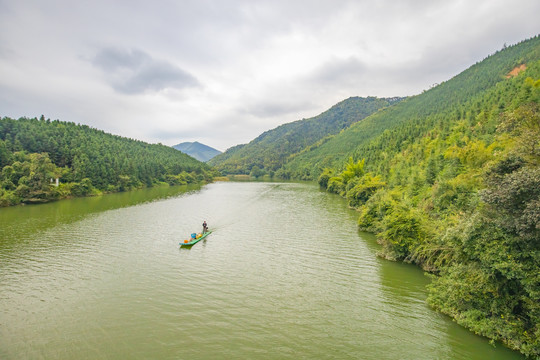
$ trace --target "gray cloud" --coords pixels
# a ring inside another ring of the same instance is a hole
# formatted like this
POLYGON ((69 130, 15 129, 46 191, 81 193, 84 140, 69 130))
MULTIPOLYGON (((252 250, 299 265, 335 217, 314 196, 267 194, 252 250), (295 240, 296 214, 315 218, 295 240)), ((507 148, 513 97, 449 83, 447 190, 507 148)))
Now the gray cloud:
POLYGON ((540 8, 539 0, 522 0, 518 6, 510 0, 445 1, 441 0, 312 0, 235 0, 225 1, 205 0, 115 1, 67 2, 63 0, 0 1, 0 110, 12 117, 41 115, 90 125, 116 134, 148 141, 172 144, 199 139, 221 149, 249 141, 264 131, 284 123, 317 115, 343 99, 353 96, 401 96, 417 94, 435 83, 447 80, 501 48, 504 43, 510 45, 538 34, 537 18, 540 8))
POLYGON ((314 104, 312 103, 301 100, 295 102, 290 100, 286 101, 268 100, 263 101, 257 101, 247 106, 241 107, 240 110, 242 113, 257 117, 271 117, 282 116, 291 114, 295 114, 301 111, 309 110, 314 108, 314 104))
POLYGON ((134 94, 143 93, 147 91, 158 91, 170 88, 180 89, 200 86, 199 81, 193 76, 175 65, 165 61, 153 59, 150 55, 138 49, 104 48, 98 52, 96 56, 92 59, 92 64, 100 69, 105 73, 107 81, 116 91, 127 94, 134 94))
POLYGON ((310 82, 311 81, 317 84, 330 84, 341 87, 361 81, 369 71, 368 66, 355 57, 350 57, 343 59, 333 59, 323 64, 318 68, 314 72, 311 76, 310 82))

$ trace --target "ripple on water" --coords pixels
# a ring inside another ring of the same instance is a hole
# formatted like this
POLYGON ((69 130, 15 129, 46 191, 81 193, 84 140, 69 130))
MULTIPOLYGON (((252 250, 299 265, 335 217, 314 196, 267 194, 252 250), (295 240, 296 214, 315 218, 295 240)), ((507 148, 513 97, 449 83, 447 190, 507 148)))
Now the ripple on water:
MULTIPOLYGON (((355 231, 357 213, 348 211, 342 199, 317 191, 316 187, 304 184, 248 183, 217 183, 190 194, 126 207, 110 208, 45 226, 35 231, 19 234, 20 242, 10 243, 0 251, 0 358, 184 358, 197 359, 220 358, 360 358, 364 359, 433 358, 515 358, 514 354, 493 350, 485 340, 455 330, 454 324, 425 306, 425 279, 418 268, 377 259, 375 245, 365 240, 355 231), (199 231, 202 220, 207 220, 214 233, 190 249, 179 249, 178 243, 194 231, 199 231)), ((90 203, 83 199, 80 206, 90 203)))

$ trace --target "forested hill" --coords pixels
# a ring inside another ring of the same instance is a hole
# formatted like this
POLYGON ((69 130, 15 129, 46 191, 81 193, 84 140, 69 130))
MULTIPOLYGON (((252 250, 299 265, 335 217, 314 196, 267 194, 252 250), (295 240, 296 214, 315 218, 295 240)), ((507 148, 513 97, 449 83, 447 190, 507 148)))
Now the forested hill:
POLYGON ((213 172, 210 167, 168 146, 150 144, 109 134, 86 126, 73 123, 32 118, 13 119, 5 117, 0 119, 0 206, 14 205, 23 202, 42 202, 70 196, 85 196, 104 191, 113 192, 153 185, 162 182, 173 184, 187 184, 211 179, 213 172), (59 186, 53 183, 56 178, 59 178, 59 186))
POLYGON ((416 263, 433 274, 429 288, 429 304, 478 334, 497 340, 533 358, 540 358, 540 36, 499 51, 452 79, 426 92, 366 118, 312 151, 301 154, 290 161, 280 173, 293 177, 311 177, 322 172, 318 179, 322 187, 346 198, 351 206, 359 210, 359 228, 375 233, 382 247, 381 255, 387 258, 416 263))
MULTIPOLYGON (((445 117, 450 114, 456 119, 467 115, 463 113, 470 108, 478 109, 479 105, 475 103, 475 98, 492 88, 498 83, 506 81, 508 73, 520 64, 527 64, 538 57, 538 37, 497 52, 451 79, 419 95, 411 97, 383 111, 378 112, 360 122, 354 124, 347 130, 333 137, 320 146, 303 152, 289 161, 278 174, 285 178, 316 179, 324 168, 344 166, 349 157, 366 158, 368 166, 374 166, 381 155, 386 156, 380 149, 384 143, 391 143, 392 151, 402 149, 410 139, 415 138, 442 121, 440 117, 445 117), (388 138, 389 133, 382 134, 394 128, 401 129, 392 133, 393 138, 388 138)), ((504 102, 510 102, 507 98, 504 102)))
POLYGON ((271 174, 282 166, 291 155, 299 152, 319 142, 324 142, 326 137, 336 134, 377 111, 398 102, 403 98, 382 98, 370 97, 366 98, 352 97, 337 104, 323 113, 312 118, 299 120, 294 122, 282 125, 259 136, 248 144, 234 147, 212 159, 209 163, 225 173, 232 174, 250 174, 261 175, 265 173, 271 174))

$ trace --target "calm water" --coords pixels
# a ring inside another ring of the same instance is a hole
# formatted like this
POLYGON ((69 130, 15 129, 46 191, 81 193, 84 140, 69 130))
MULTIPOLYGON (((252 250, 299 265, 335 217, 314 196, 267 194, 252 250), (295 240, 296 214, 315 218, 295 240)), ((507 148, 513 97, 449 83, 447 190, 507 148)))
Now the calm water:
POLYGON ((342 199, 319 191, 315 185, 290 183, 216 183, 198 189, 164 188, 92 198, 61 201, 50 204, 0 209, 0 359, 424 359, 520 359, 519 354, 474 335, 425 305, 427 278, 414 266, 386 261, 376 257, 378 246, 371 235, 355 232, 357 214, 347 209, 342 199), (214 233, 190 249, 179 248, 178 243, 195 230, 200 231, 202 220, 207 220, 214 233))

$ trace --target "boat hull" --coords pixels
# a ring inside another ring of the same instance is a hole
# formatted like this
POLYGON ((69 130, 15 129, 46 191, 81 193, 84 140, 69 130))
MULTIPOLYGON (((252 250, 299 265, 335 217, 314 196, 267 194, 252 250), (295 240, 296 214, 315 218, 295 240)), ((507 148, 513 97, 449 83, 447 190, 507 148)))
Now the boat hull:
POLYGON ((179 243, 180 246, 183 247, 193 246, 194 245, 200 241, 206 238, 206 237, 212 233, 212 231, 208 231, 203 234, 202 235, 200 238, 192 240, 192 241, 186 243, 184 242, 179 243))

